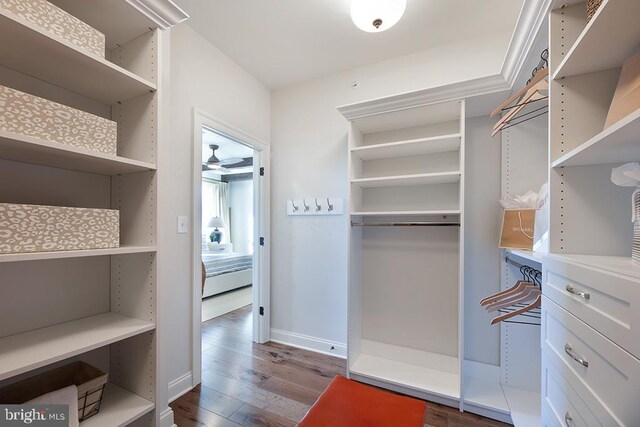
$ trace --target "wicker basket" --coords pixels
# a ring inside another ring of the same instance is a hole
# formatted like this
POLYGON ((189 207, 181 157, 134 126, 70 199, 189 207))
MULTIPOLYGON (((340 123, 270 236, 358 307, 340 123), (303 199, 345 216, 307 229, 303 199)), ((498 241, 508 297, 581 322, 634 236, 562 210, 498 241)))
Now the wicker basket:
POLYGON ((587 22, 590 21, 597 11, 603 0, 586 0, 587 16, 587 22))
POLYGON ((99 412, 108 374, 86 363, 77 361, 9 385, 0 390, 0 404, 21 404, 44 394, 73 385, 77 385, 78 395, 78 420, 82 421, 87 419, 99 412))

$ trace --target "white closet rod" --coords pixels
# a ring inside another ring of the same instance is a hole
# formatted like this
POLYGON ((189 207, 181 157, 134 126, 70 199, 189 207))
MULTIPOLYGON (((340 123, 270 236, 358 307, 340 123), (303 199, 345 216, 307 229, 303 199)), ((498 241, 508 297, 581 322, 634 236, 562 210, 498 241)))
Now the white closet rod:
POLYGON ((460 226, 460 222, 351 222, 351 226, 369 227, 370 226, 456 226, 460 226))

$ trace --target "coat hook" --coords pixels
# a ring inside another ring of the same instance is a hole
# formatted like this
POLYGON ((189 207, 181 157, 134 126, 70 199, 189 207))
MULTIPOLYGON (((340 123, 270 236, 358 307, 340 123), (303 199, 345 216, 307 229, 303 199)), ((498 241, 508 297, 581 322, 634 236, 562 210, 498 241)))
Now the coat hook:
POLYGON ((315 198, 316 212, 320 212, 322 208, 322 206, 318 204, 318 202, 317 198, 315 198))
POLYGON ((334 205, 330 203, 330 199, 328 197, 327 199, 328 211, 333 211, 334 207, 334 205))
POLYGON ((308 212, 310 208, 309 204, 308 206, 305 199, 303 199, 304 211, 307 212, 308 212))
POLYGON ((297 212, 299 209, 299 207, 295 205, 295 200, 291 200, 291 202, 294 212, 297 212))

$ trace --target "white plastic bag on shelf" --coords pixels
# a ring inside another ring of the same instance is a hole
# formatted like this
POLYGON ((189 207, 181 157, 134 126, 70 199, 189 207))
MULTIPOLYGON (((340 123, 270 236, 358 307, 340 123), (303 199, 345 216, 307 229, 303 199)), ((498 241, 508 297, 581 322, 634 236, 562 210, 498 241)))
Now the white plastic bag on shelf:
POLYGON ((541 209, 544 205, 548 203, 549 194, 548 191, 548 184, 544 183, 541 187, 539 192, 529 191, 523 195, 506 195, 500 202, 504 209, 541 209))
POLYGON ((635 162, 633 163, 628 163, 618 167, 612 169, 611 177, 611 181, 615 184, 619 186, 636 187, 640 186, 640 164, 635 162))

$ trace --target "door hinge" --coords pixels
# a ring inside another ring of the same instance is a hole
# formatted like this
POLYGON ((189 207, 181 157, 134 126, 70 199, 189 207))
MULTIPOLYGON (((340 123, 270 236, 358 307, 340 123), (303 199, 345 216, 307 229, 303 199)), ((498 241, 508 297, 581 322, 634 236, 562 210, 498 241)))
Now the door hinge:
POLYGON ((265 244, 265 239, 264 237, 260 237, 259 242, 260 246, 264 246, 265 244))
POLYGON ((260 176, 264 176, 265 174, 265 169, 264 167, 260 167, 260 176))
POLYGON ((262 316, 264 316, 264 307, 262 306, 260 307, 259 308, 259 314, 262 316))

